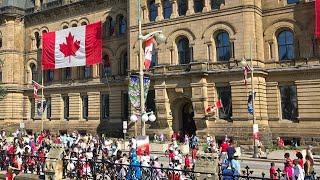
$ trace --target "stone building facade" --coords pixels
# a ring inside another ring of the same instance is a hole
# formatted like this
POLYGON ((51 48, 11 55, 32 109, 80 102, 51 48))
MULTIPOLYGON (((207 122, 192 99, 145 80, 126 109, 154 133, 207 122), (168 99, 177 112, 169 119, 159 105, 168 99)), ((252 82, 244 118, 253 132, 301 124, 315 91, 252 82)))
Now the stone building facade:
MULTIPOLYGON (((203 0, 153 0, 149 1, 145 0, 142 4, 142 29, 144 34, 161 29, 166 38, 165 43, 156 45, 153 62, 152 78, 157 115, 157 122, 149 125, 148 132, 170 132, 174 131, 187 132, 196 132, 203 135, 210 134, 222 137, 227 134, 250 143, 252 136, 253 117, 247 111, 248 97, 251 91, 251 84, 249 79, 246 86, 243 79, 243 68, 240 63, 243 58, 249 60, 252 56, 254 68, 255 109, 256 121, 259 125, 260 133, 265 141, 274 139, 279 136, 295 139, 299 142, 319 142, 320 112, 319 96, 320 92, 320 76, 319 43, 314 37, 314 1, 308 0, 203 0), (220 98, 224 108, 220 109, 218 113, 208 114, 205 109, 214 104, 220 98)), ((137 39, 138 31, 137 18, 137 13, 135 1, 130 1, 129 8, 130 17, 129 21, 130 31, 129 35, 130 49, 130 70, 134 73, 138 68, 138 43, 137 39)))
MULTIPOLYGON (((279 136, 298 139, 302 142, 319 142, 320 132, 316 129, 320 128, 320 77, 319 42, 314 39, 314 2, 310 0, 142 0, 142 28, 144 34, 161 29, 167 40, 162 44, 156 44, 154 53, 152 70, 148 73, 152 80, 147 102, 147 108, 156 111, 157 118, 156 122, 148 124, 147 133, 162 132, 170 134, 174 131, 222 136, 228 134, 244 141, 251 141, 253 118, 247 111, 248 96, 251 90, 251 81, 248 79, 246 86, 243 80, 243 68, 240 62, 243 58, 249 60, 252 56, 254 68, 255 109, 256 121, 265 140, 279 136), (219 99, 224 107, 214 114, 205 112, 207 108, 219 99)), ((4 62, 1 68, 1 79, 8 92, 6 99, 0 102, 0 126, 13 130, 18 127, 20 122, 24 122, 27 129, 41 130, 42 120, 37 114, 37 104, 33 96, 32 80, 41 82, 41 37, 42 33, 83 25, 99 21, 103 21, 103 64, 86 67, 68 68, 43 72, 45 89, 44 96, 48 103, 48 107, 45 113, 44 128, 55 131, 72 130, 81 130, 118 135, 122 133, 122 121, 127 119, 135 111, 129 107, 128 96, 128 74, 137 72, 139 66, 137 12, 137 1, 115 0, 94 0, 90 1, 80 0, 0 0, 0 57, 4 62)), ((133 124, 129 122, 129 133, 135 132, 133 124)))
MULTIPOLYGON (((92 1, 74 0, 23 0, 15 1, 2 0, 0 4, 0 36, 1 40, 0 57, 4 62, 1 68, 2 82, 7 89, 8 94, 0 104, 0 117, 1 129, 8 129, 13 130, 19 127, 19 123, 24 122, 26 129, 31 129, 37 131, 41 130, 42 126, 41 118, 37 112, 37 102, 34 97, 32 82, 35 81, 41 84, 42 76, 44 80, 44 97, 47 102, 47 109, 44 113, 43 125, 45 130, 62 131, 83 130, 95 133, 122 134, 122 121, 128 117, 127 86, 126 79, 128 62, 127 47, 127 0, 107 1, 96 0, 92 1), (41 54, 42 46, 41 37, 43 33, 89 24, 100 21, 103 23, 103 64, 86 67, 79 67, 59 69, 50 71, 41 71, 41 54)), ((41 95, 41 89, 38 94, 41 95)))

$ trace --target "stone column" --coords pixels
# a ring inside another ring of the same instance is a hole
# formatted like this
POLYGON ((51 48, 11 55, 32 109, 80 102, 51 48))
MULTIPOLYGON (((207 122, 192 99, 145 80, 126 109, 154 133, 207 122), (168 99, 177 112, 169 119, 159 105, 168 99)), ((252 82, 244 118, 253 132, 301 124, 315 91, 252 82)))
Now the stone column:
POLYGON ((162 129, 167 128, 172 129, 172 114, 171 110, 168 96, 167 91, 165 84, 165 81, 161 80, 160 81, 156 81, 156 84, 160 84, 154 86, 155 90, 155 99, 157 114, 157 118, 156 123, 157 123, 159 128, 162 129))
POLYGON ((82 103, 80 93, 70 93, 68 94, 69 98, 69 120, 79 120, 83 117, 81 117, 82 107, 82 103))
POLYGON ((35 6, 34 10, 37 11, 39 11, 41 6, 40 0, 35 0, 35 6))
MULTIPOLYGON (((248 120, 252 121, 252 115, 249 114, 247 108, 247 103, 249 94, 251 90, 251 86, 250 79, 246 86, 243 81, 233 81, 229 84, 231 84, 232 104, 232 116, 234 121, 244 121, 248 120)), ((264 121, 268 119, 267 114, 266 88, 265 78, 261 77, 257 77, 257 75, 255 75, 254 80, 254 87, 256 93, 255 102, 255 114, 257 122, 255 123, 263 123, 262 120, 264 120, 264 121)))
POLYGON ((178 15, 178 7, 177 0, 173 0, 171 1, 172 3, 172 13, 170 18, 173 19, 171 18, 176 18, 178 15))
POLYGON ((92 65, 91 70, 92 68, 92 76, 95 80, 95 78, 99 78, 99 64, 94 64, 96 65, 92 65))
POLYGON ((205 119, 205 110, 207 106, 208 108, 208 102, 207 85, 207 81, 205 78, 199 77, 201 78, 196 77, 194 78, 192 78, 192 82, 195 82, 190 84, 191 86, 192 92, 192 96, 191 100, 193 105, 194 113, 194 120, 198 131, 199 130, 206 128, 207 126, 205 119))
POLYGON ((278 82, 267 82, 266 85, 266 90, 267 104, 268 120, 271 121, 278 121, 281 117, 280 118, 281 111, 278 101, 279 103, 281 99, 279 91, 278 82))
POLYGON ((211 5, 210 0, 204 0, 204 7, 202 12, 206 12, 211 11, 211 5))
POLYGON ((160 21, 164 19, 163 14, 163 8, 161 0, 156 0, 156 2, 155 2, 157 7, 158 17, 157 15, 156 21, 160 21))
POLYGON ((148 23, 149 21, 149 12, 147 6, 148 5, 142 5, 141 9, 142 17, 142 23, 148 23))
POLYGON ((61 94, 51 94, 51 110, 52 112, 51 116, 51 120, 62 120, 63 118, 63 102, 61 94))
POLYGON ((189 15, 194 14, 194 0, 188 0, 188 9, 186 13, 186 15, 189 15))
POLYGON ((320 97, 320 91, 319 93, 320 86, 320 82, 319 78, 314 80, 301 80, 295 81, 295 83, 297 90, 298 111, 298 115, 300 123, 301 122, 307 122, 318 121, 320 116, 320 106, 319 101, 314 97, 320 97))
POLYGON ((100 92, 89 92, 87 93, 88 97, 88 118, 89 122, 91 120, 99 120, 100 118, 100 92))
MULTIPOLYGON (((217 96, 215 88, 215 83, 207 83, 207 90, 208 102, 208 106, 210 105, 214 105, 217 99, 218 99, 217 96)), ((217 112, 213 117, 209 118, 209 120, 215 120, 218 116, 217 112)))

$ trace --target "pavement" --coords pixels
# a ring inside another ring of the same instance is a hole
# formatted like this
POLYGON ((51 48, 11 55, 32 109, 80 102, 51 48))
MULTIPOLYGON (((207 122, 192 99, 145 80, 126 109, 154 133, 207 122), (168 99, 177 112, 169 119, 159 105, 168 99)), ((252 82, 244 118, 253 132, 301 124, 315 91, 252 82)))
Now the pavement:
MULTIPOLYGON (((283 157, 284 153, 289 152, 291 157, 295 158, 296 151, 292 150, 293 151, 287 150, 278 150, 269 153, 263 158, 252 158, 252 152, 242 152, 240 159, 241 169, 245 169, 246 166, 250 167, 250 171, 254 171, 253 172, 252 176, 262 177, 262 173, 266 173, 266 177, 269 177, 269 173, 270 163, 274 162, 277 170, 279 167, 281 171, 284 166, 284 161, 283 157)), ((208 156, 214 157, 217 155, 211 154, 207 154, 203 152, 199 151, 199 159, 197 165, 201 166, 195 170, 201 172, 210 172, 214 173, 214 158, 210 158, 208 161, 208 156)), ((152 151, 151 155, 155 155, 159 157, 159 160, 166 168, 168 164, 168 157, 166 157, 164 153, 166 145, 160 144, 162 145, 156 145, 152 143, 151 147, 152 151)), ((320 176, 320 156, 314 156, 315 160, 315 164, 314 168, 316 173, 320 176)))

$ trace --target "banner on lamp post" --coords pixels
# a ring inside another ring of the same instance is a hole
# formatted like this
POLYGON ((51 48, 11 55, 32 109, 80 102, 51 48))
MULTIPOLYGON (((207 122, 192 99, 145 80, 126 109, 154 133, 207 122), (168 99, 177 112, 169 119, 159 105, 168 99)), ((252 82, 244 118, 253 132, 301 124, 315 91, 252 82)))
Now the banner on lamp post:
POLYGON ((259 131, 258 124, 253 124, 253 138, 256 140, 260 139, 259 138, 259 131))
POLYGON ((149 136, 138 136, 136 140, 137 140, 137 155, 141 156, 147 154, 145 155, 150 155, 150 147, 149 136))
POLYGON ((123 121, 123 133, 127 133, 127 121, 123 121))
MULTIPOLYGON (((131 77, 130 75, 129 89, 129 93, 128 91, 130 101, 132 105, 135 109, 139 109, 140 107, 140 83, 139 76, 132 75, 131 77)), ((149 89, 150 83, 150 78, 148 77, 144 77, 144 100, 146 101, 149 89)))

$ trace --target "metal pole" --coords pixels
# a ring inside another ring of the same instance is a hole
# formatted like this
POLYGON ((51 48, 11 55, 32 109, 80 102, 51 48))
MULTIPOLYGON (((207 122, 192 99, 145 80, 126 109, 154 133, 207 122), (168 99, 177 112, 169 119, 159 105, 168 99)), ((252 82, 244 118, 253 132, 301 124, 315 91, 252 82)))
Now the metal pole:
POLYGON ((139 46, 139 71, 140 89, 140 109, 141 131, 141 135, 144 136, 146 135, 145 128, 145 122, 142 121, 142 116, 144 113, 145 108, 144 101, 144 75, 143 68, 144 70, 143 56, 142 47, 143 39, 140 37, 142 37, 141 12, 141 0, 138 0, 138 24, 139 28, 138 32, 139 46))
POLYGON ((41 113, 41 130, 43 133, 44 127, 44 114, 43 116, 44 112, 44 108, 43 106, 44 100, 44 80, 43 73, 43 69, 41 69, 41 80, 42 78, 41 83, 42 83, 41 86, 42 86, 41 89, 41 95, 42 93, 41 98, 41 109, 40 107, 41 113))
MULTIPOLYGON (((253 126, 255 123, 255 101, 254 84, 254 79, 253 81, 254 75, 253 59, 252 54, 252 42, 250 39, 250 57, 251 79, 251 85, 252 101, 252 106, 253 112, 252 111, 253 122, 253 126)), ((256 145, 255 138, 253 138, 253 147, 254 145, 253 151, 254 149, 253 157, 256 158, 257 158, 257 149, 256 145)))

